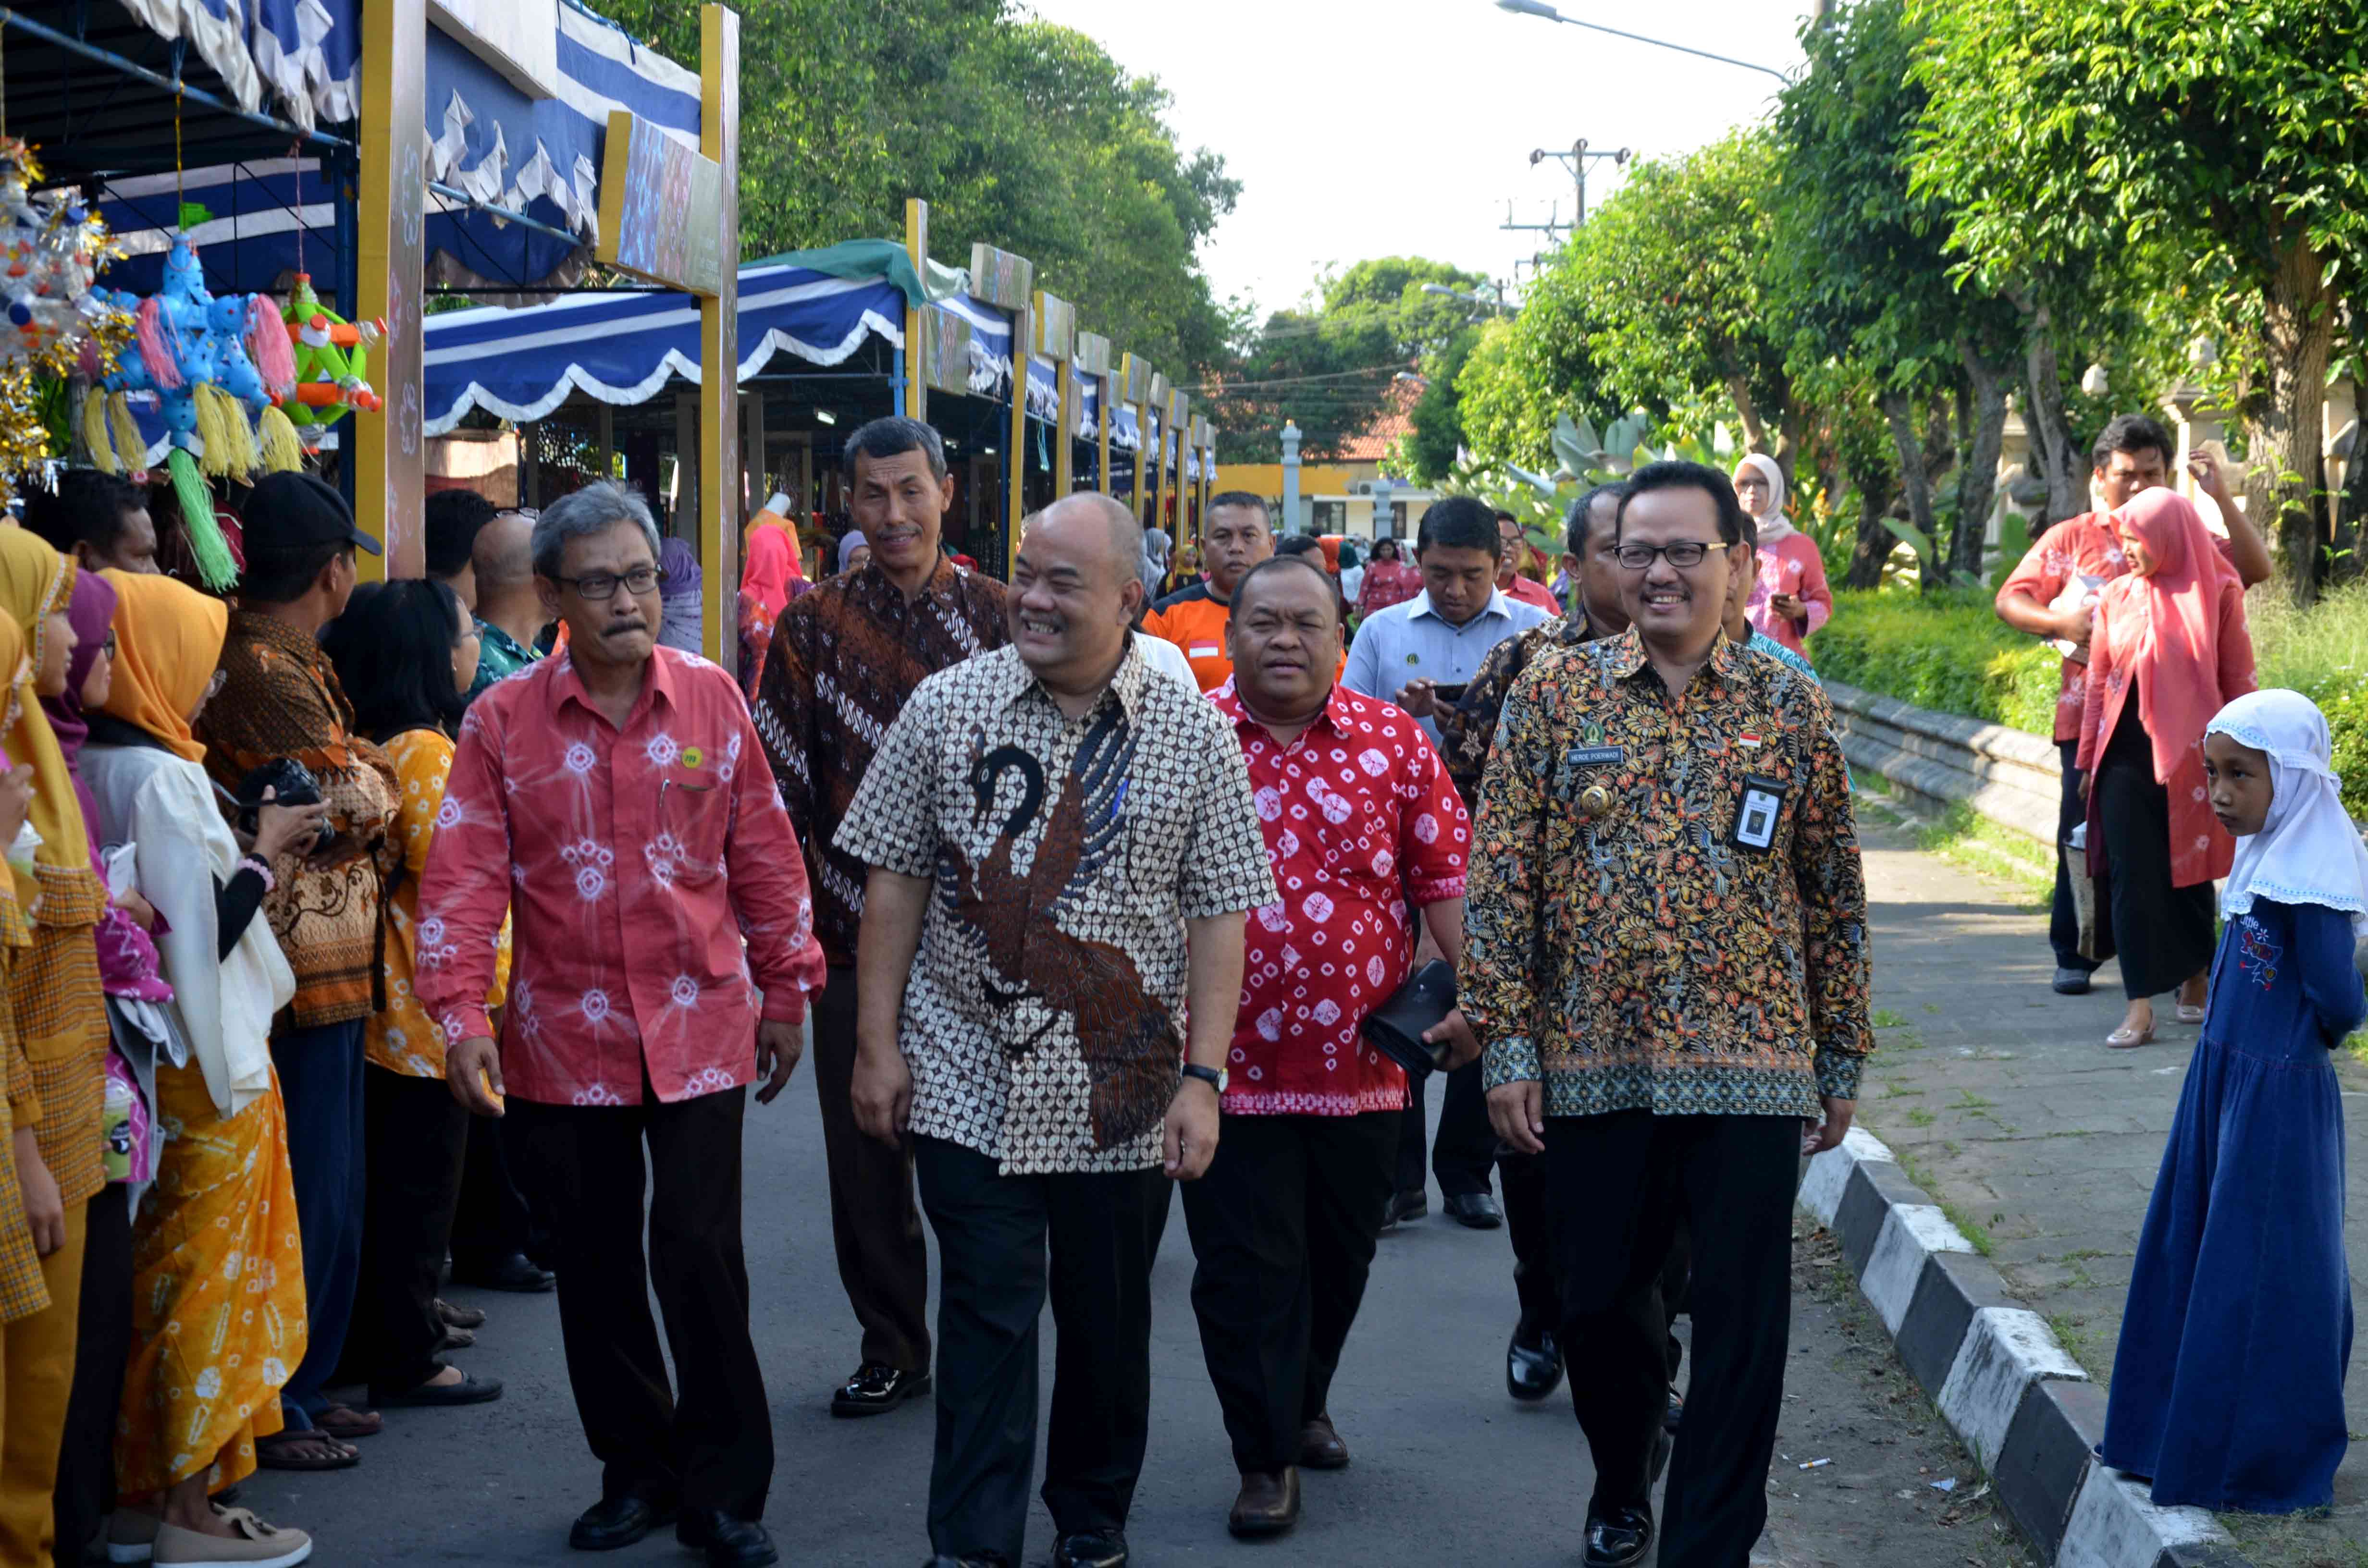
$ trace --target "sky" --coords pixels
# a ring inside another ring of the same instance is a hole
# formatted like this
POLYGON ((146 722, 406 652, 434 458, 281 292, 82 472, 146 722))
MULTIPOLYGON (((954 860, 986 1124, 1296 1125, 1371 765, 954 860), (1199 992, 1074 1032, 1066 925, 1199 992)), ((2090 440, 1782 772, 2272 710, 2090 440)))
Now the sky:
MULTIPOLYGON (((1500 225, 1570 219, 1575 193, 1565 165, 1550 158, 1531 166, 1533 148, 1568 149, 1575 140, 1654 157, 1680 153, 1767 113, 1778 81, 1759 73, 1499 9, 1489 0, 1198 0, 1186 9, 1101 0, 1025 0, 1039 16, 1093 36, 1127 70, 1157 76, 1174 97, 1169 120, 1182 147, 1218 151, 1244 191, 1201 252, 1217 297, 1247 295, 1264 312, 1297 303, 1323 269, 1371 256, 1415 254, 1445 260, 1515 287, 1546 241, 1543 233, 1504 232, 1500 225)), ((1646 6, 1596 0, 1555 0, 1562 14, 1790 72, 1803 60, 1794 36, 1809 0, 1656 0, 1646 6)), ((1624 173, 1607 159, 1589 164, 1588 206, 1614 189, 1624 173)))

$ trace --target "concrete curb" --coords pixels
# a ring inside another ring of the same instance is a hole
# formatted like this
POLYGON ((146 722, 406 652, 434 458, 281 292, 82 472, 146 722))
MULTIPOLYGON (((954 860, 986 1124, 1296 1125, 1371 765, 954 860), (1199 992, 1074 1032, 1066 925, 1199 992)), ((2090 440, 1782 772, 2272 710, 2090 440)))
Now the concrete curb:
POLYGON ((1907 1178, 1887 1145, 1854 1128, 1841 1146, 1809 1162, 1797 1202, 1836 1235, 1849 1266, 1907 1366, 1988 1475, 2004 1507, 2049 1561, 2064 1568, 2250 1568, 2210 1513, 2196 1508, 2157 1508, 2143 1485, 2095 1460, 2094 1449, 2102 1433, 2106 1398, 2039 1316, 2010 1297, 2002 1279, 1927 1194, 1907 1178))

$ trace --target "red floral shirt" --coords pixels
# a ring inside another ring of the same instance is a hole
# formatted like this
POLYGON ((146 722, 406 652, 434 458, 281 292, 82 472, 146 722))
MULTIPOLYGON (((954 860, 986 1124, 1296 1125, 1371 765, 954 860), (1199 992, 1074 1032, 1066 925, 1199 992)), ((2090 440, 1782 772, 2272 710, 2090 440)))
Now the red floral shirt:
POLYGON ((742 1085, 753 1079, 757 1017, 796 1023, 824 975, 802 855, 742 696, 731 677, 707 660, 660 646, 637 701, 620 730, 595 709, 564 650, 486 690, 467 710, 420 887, 414 989, 449 1043, 489 1033, 484 1000, 495 972, 502 917, 514 915, 513 960, 501 1058, 507 1092, 534 1103, 586 1105, 641 1104, 644 1071, 660 1101, 673 1102, 742 1085))
POLYGON ((1285 746, 1246 714, 1231 680, 1210 696, 1240 741, 1280 901, 1255 908, 1246 925, 1244 991, 1229 1059, 1224 1109, 1229 1115, 1300 1114, 1341 1116, 1404 1108, 1407 1099, 1404 1072, 1360 1038, 1358 1026, 1401 986, 1412 969, 1417 909, 1463 895, 1470 834, 1464 808, 1436 750, 1417 723, 1395 706, 1338 687, 1315 722, 1285 746))

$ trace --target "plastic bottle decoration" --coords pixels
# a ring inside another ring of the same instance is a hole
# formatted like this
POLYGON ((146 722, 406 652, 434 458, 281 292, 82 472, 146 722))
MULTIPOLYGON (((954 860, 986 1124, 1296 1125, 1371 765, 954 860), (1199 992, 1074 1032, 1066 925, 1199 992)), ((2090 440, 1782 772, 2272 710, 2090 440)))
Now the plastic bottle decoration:
POLYGON ((297 274, 283 317, 293 349, 297 378, 298 427, 311 439, 316 439, 320 429, 349 408, 377 413, 383 402, 368 383, 367 349, 384 336, 385 325, 382 318, 350 324, 321 303, 308 274, 297 274), (313 410, 327 411, 320 417, 306 417, 313 410))
POLYGON ((30 147, 19 138, 0 138, 0 497, 10 490, 6 477, 34 467, 50 456, 49 425, 36 406, 36 379, 63 379, 76 370, 85 346, 102 367, 110 360, 123 334, 108 328, 109 308, 93 288, 97 267, 104 255, 116 254, 103 223, 74 189, 31 194, 42 173, 30 147))

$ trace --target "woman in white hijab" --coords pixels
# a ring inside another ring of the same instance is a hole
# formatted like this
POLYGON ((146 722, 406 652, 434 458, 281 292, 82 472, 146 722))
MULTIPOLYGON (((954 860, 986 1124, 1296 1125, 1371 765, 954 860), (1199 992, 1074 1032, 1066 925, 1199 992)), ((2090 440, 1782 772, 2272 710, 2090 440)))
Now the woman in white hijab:
POLYGON ((2343 1388, 2352 1337, 2351 1291, 2345 1243, 2344 1114, 2331 1052, 2368 1013, 2353 956, 2358 931, 2368 923, 2368 853, 2340 800, 2324 716, 2297 692, 2267 689, 2237 698, 2211 720, 2205 737, 2212 809, 2239 841, 2219 905, 2226 919, 2212 973, 2209 1007, 2189 1069, 2134 1261, 2100 1450, 2107 1465, 2151 1479, 2154 1503, 2269 1514, 2327 1508, 2349 1438, 2343 1388))
POLYGON ((1757 580, 1746 607, 1747 617, 1759 631, 1806 658, 1805 640, 1830 619, 1834 604, 1820 553, 1815 542, 1797 529, 1782 514, 1787 490, 1782 469, 1770 457, 1755 453, 1745 456, 1736 469, 1732 482, 1743 509, 1754 518, 1758 535, 1757 580))

